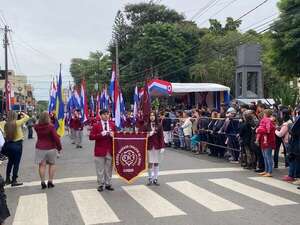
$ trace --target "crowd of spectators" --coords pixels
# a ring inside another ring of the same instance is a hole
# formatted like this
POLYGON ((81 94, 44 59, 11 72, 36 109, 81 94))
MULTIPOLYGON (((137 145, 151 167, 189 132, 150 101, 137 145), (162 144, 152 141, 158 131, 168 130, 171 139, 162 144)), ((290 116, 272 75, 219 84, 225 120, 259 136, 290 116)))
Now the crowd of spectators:
POLYGON ((283 180, 300 185, 300 122, 298 119, 300 107, 292 108, 281 105, 270 105, 259 102, 254 102, 248 105, 240 105, 234 102, 229 106, 221 105, 220 109, 216 109, 205 107, 199 107, 188 110, 174 109, 160 109, 160 118, 164 133, 164 140, 166 145, 175 148, 193 152, 196 154, 207 154, 213 157, 224 158, 232 163, 239 163, 246 169, 253 170, 261 175, 265 177, 271 177, 274 168, 278 168, 281 153, 284 165, 289 168, 289 174, 283 177, 283 180))

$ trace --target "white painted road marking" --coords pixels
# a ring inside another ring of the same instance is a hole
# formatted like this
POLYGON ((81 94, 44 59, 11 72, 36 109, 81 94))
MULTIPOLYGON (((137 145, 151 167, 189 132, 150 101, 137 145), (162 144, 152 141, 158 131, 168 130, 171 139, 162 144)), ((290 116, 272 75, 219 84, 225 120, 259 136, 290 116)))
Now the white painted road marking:
POLYGON ((170 182, 166 184, 170 186, 176 190, 181 193, 200 204, 211 210, 215 212, 222 211, 236 210, 243 209, 243 208, 238 205, 231 202, 223 198, 219 197, 219 196, 204 189, 188 181, 181 181, 177 182, 170 182))
POLYGON ((249 177, 249 179, 262 183, 268 185, 284 190, 290 192, 300 195, 300 192, 295 185, 279 180, 273 178, 261 177, 249 177))
POLYGON ((251 187, 247 185, 240 183, 231 179, 225 178, 221 178, 223 179, 211 179, 210 181, 221 186, 229 189, 236 192, 264 203, 273 206, 288 205, 299 204, 297 203, 292 201, 278 196, 261 190, 256 188, 251 187))
POLYGON ((151 214, 154 218, 163 217, 173 216, 186 215, 186 213, 181 210, 168 201, 167 200, 145 186, 143 185, 135 185, 133 186, 123 186, 122 188, 136 201, 151 214))
MULTIPOLYGON (((240 172, 245 171, 244 169, 236 167, 227 167, 223 168, 214 168, 196 169, 192 169, 174 170, 170 170, 160 171, 160 176, 174 175, 185 174, 207 173, 226 172, 240 172)), ((67 178, 55 179, 54 182, 55 184, 59 184, 77 182, 83 182, 96 181, 98 177, 94 176, 88 176, 84 177, 73 177, 67 178)), ((41 182, 39 181, 34 181, 30 182, 24 182, 24 185, 15 187, 7 186, 6 185, 5 189, 16 188, 28 187, 39 186, 41 182)), ((149 173, 144 173, 139 176, 141 177, 147 177, 149 173)), ((118 175, 113 175, 112 179, 119 179, 118 175)))
POLYGON ((87 189, 83 190, 78 190, 72 191, 72 193, 85 225, 89 225, 107 223, 113 223, 120 222, 119 218, 117 216, 110 207, 98 191, 93 189, 87 189))
POLYGON ((48 225, 48 207, 47 198, 46 194, 42 193, 43 194, 37 194, 20 196, 13 223, 13 225, 48 225))

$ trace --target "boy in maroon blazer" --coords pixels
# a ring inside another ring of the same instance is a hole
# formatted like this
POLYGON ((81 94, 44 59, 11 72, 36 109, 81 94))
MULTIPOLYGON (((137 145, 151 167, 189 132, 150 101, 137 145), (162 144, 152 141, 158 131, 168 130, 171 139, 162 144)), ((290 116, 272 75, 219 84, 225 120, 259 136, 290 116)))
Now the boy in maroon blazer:
POLYGON ((113 142, 112 137, 113 139, 113 134, 116 130, 115 124, 111 121, 109 121, 109 112, 106 110, 101 110, 100 113, 101 120, 97 123, 93 125, 89 137, 90 140, 95 140, 95 145, 94 152, 96 169, 97 177, 97 181, 99 186, 97 191, 101 192, 105 189, 112 191, 114 190, 112 186, 111 187, 112 168, 113 142))

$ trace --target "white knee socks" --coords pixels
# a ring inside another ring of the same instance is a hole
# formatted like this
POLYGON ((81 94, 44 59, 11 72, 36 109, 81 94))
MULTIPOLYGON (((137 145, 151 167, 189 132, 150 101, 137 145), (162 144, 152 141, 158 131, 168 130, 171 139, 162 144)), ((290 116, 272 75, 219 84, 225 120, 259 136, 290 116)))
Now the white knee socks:
POLYGON ((149 168, 148 169, 148 177, 151 181, 153 178, 153 167, 149 168))
POLYGON ((156 179, 157 181, 159 172, 159 166, 154 166, 154 170, 153 168, 154 172, 154 179, 156 179))

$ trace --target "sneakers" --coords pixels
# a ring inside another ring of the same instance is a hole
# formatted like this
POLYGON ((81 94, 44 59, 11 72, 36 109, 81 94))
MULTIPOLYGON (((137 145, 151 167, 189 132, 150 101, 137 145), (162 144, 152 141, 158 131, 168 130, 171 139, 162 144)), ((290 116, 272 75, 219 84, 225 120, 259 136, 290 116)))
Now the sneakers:
POLYGON ((22 182, 18 182, 15 180, 16 181, 12 181, 11 186, 14 187, 18 186, 22 186, 24 184, 22 182))
POLYGON ((283 177, 282 180, 288 182, 293 182, 294 180, 294 178, 287 175, 283 177))
POLYGON ((292 183, 295 185, 300 185, 300 178, 296 178, 292 183))

